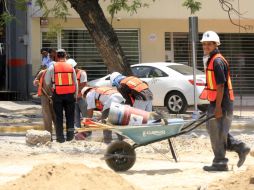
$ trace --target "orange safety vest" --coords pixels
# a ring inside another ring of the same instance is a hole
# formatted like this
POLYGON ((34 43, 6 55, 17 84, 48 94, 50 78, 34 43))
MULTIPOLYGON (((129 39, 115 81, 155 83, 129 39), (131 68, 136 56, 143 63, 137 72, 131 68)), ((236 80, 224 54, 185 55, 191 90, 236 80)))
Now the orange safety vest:
POLYGON ((79 69, 78 68, 76 74, 78 85, 78 98, 81 97, 82 97, 81 91, 80 84, 81 73, 86 71, 79 69))
POLYGON ((54 65, 54 76, 55 90, 56 94, 66 94, 75 93, 76 87, 75 88, 75 83, 73 80, 73 69, 71 65, 65 62, 56 62, 54 65))
POLYGON ((96 99, 95 100, 95 104, 97 109, 101 111, 103 110, 103 106, 104 106, 100 100, 99 100, 101 95, 109 95, 114 94, 119 92, 115 89, 110 87, 98 87, 92 90, 96 90, 94 91, 99 94, 98 98, 96 99))
POLYGON ((131 77, 127 77, 123 79, 120 83, 120 84, 124 84, 128 86, 131 89, 135 91, 140 92, 146 89, 148 89, 148 85, 138 78, 133 76, 129 76, 131 77))
POLYGON ((232 85, 230 76, 229 65, 225 58, 220 54, 215 54, 211 59, 206 70, 206 86, 202 92, 200 96, 200 99, 212 101, 214 101, 216 100, 217 92, 217 87, 215 78, 214 67, 214 60, 217 58, 221 58, 226 64, 228 68, 228 70, 227 83, 229 92, 230 100, 234 101, 234 97, 232 85))
POLYGON ((45 75, 47 70, 45 70, 47 69, 43 70, 39 81, 38 91, 37 92, 38 96, 42 96, 43 80, 44 82, 45 75))

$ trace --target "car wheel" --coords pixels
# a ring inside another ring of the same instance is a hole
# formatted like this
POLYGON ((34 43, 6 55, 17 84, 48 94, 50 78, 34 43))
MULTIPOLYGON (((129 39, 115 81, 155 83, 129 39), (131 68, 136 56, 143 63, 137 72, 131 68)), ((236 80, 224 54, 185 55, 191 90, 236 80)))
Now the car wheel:
POLYGON ((200 111, 205 112, 206 112, 208 108, 208 104, 205 104, 201 105, 197 105, 197 107, 200 111))
POLYGON ((136 160, 136 155, 135 151, 130 144, 124 141, 118 141, 111 143, 108 147, 104 156, 106 160, 106 164, 112 169, 115 171, 126 171, 131 168, 134 164, 136 160))
POLYGON ((178 114, 184 113, 186 111, 188 104, 187 106, 187 102, 183 94, 179 92, 175 91, 170 93, 166 96, 165 100, 165 104, 169 111, 169 113, 178 114))

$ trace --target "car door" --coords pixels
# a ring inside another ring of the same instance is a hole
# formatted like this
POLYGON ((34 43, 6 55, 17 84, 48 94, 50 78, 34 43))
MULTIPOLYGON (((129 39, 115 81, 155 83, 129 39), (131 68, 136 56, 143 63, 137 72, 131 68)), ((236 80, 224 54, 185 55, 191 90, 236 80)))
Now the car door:
POLYGON ((153 106, 164 106, 164 101, 165 93, 168 91, 164 88, 162 88, 166 85, 168 76, 166 73, 159 69, 155 67, 149 66, 136 66, 131 68, 134 75, 138 77, 142 80, 148 83, 149 87, 153 94, 153 106))

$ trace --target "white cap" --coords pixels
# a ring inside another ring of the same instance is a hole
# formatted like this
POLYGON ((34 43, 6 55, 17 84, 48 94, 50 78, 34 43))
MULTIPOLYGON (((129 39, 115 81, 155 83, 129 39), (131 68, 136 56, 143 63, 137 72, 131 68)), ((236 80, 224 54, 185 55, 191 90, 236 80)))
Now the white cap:
POLYGON ((93 88, 94 87, 85 86, 81 91, 82 96, 84 97, 84 94, 89 90, 93 88))
POLYGON ((110 80, 112 86, 114 79, 121 75, 119 72, 114 72, 110 75, 110 80))
POLYGON ((73 58, 72 60, 71 58, 66 61, 66 62, 72 65, 73 69, 77 64, 77 63, 73 58))
POLYGON ((202 39, 199 41, 202 42, 200 43, 209 41, 216 42, 217 46, 218 45, 222 44, 220 43, 220 39, 217 33, 213 31, 205 31, 207 32, 203 33, 202 39))
POLYGON ((67 52, 63 49, 59 49, 55 52, 57 53, 61 52, 65 53, 67 52))

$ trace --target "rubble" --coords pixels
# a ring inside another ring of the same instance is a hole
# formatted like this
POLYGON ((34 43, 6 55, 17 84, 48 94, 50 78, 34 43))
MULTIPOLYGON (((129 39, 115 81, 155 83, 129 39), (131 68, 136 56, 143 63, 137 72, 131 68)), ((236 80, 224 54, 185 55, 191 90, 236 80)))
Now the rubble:
POLYGON ((39 146, 43 144, 49 144, 47 143, 51 141, 51 136, 50 132, 43 130, 45 131, 35 130, 31 129, 33 130, 28 130, 26 134, 26 144, 31 145, 35 145, 39 146))

